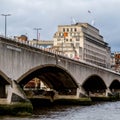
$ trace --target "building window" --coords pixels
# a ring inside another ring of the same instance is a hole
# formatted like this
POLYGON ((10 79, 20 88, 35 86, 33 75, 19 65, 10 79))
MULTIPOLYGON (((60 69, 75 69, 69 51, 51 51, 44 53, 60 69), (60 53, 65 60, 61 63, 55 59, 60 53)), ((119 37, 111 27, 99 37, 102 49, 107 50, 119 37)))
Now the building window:
POLYGON ((63 33, 60 33, 59 36, 62 37, 63 35, 63 33))
POLYGON ((68 41, 68 39, 65 39, 65 41, 68 41))
POLYGON ((72 27, 71 29, 71 33, 73 31, 72 27))
POLYGON ((63 28, 63 32, 65 32, 65 28, 63 28))
POLYGON ((77 30, 75 27, 74 31, 76 32, 77 30))
POLYGON ((74 36, 74 33, 72 33, 71 36, 74 36))
POLYGON ((67 28, 67 32, 69 32, 69 28, 67 28))

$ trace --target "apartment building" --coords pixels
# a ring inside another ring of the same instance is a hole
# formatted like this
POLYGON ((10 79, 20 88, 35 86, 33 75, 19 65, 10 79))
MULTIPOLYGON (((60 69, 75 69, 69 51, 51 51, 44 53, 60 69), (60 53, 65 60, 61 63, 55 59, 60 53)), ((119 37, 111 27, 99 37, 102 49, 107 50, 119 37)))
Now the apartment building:
POLYGON ((54 34, 53 39, 53 46, 55 50, 61 52, 66 56, 74 59, 78 59, 83 60, 90 63, 98 65, 103 67, 110 68, 110 59, 111 53, 110 48, 106 42, 104 41, 103 36, 101 36, 98 29, 91 25, 87 23, 75 23, 77 24, 67 25, 59 25, 58 27, 58 31, 54 34))

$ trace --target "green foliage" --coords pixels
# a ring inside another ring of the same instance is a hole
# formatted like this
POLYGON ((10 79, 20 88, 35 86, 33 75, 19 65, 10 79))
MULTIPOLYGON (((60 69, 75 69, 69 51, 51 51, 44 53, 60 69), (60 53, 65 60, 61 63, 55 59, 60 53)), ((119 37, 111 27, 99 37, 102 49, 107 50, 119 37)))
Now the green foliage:
POLYGON ((9 104, 5 105, 0 105, 0 115, 31 115, 33 111, 33 108, 31 104, 29 103, 19 103, 15 104, 11 104, 7 105, 9 104))

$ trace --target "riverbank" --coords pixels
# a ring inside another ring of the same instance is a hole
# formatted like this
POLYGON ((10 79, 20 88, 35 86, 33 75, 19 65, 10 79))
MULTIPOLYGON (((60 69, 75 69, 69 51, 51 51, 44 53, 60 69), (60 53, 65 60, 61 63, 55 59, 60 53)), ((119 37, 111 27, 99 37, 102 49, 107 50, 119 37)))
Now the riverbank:
POLYGON ((0 120, 119 120, 120 116, 120 101, 116 102, 103 102, 99 103, 99 102, 95 104, 90 106, 86 106, 64 105, 58 105, 49 107, 45 107, 41 108, 42 107, 36 107, 36 109, 34 111, 32 116, 22 116, 24 117, 19 116, 15 117, 17 116, 0 116, 0 120))
POLYGON ((33 111, 33 107, 32 104, 28 103, 15 103, 13 104, 0 104, 0 115, 10 115, 14 116, 12 115, 17 116, 27 116, 32 115, 33 111))
POLYGON ((47 106, 48 108, 48 106, 63 105, 84 105, 85 106, 93 104, 92 103, 92 102, 91 98, 80 98, 78 99, 57 99, 51 102, 51 100, 49 99, 30 99, 31 102, 34 107, 33 108, 37 106, 46 107, 47 106))
POLYGON ((94 102, 104 102, 119 101, 120 99, 120 95, 118 94, 111 96, 108 97, 104 96, 89 97, 86 97, 75 99, 70 98, 72 99, 66 99, 64 98, 60 99, 56 99, 52 101, 50 100, 52 99, 48 99, 42 98, 44 99, 40 98, 42 99, 37 98, 33 99, 35 98, 31 98, 30 100, 33 106, 40 106, 42 107, 56 105, 73 105, 88 106, 94 104, 96 103, 94 102))
POLYGON ((95 104, 97 102, 105 102, 116 101, 120 100, 120 98, 119 94, 115 94, 117 95, 107 97, 103 96, 91 97, 86 97, 75 99, 56 99, 52 101, 50 100, 52 99, 48 99, 42 98, 44 99, 36 98, 32 98, 31 97, 30 102, 20 102, 12 104, 0 104, 0 115, 4 115, 19 116, 31 116, 33 114, 34 108, 39 107, 46 108, 50 106, 53 107, 53 106, 62 105, 62 106, 69 105, 74 106, 72 105, 83 106, 89 106, 95 104))
POLYGON ((108 97, 104 96, 99 96, 91 97, 91 100, 94 102, 98 102, 107 101, 105 102, 110 101, 108 102, 113 101, 119 101, 120 99, 120 93, 117 93, 113 95, 109 95, 108 97))

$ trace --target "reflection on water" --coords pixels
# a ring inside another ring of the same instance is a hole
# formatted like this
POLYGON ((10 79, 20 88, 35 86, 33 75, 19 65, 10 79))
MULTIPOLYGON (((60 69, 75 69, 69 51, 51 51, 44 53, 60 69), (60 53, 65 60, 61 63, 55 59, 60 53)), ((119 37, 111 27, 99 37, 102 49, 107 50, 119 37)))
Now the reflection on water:
POLYGON ((9 116, 0 117, 0 120, 119 120, 120 118, 120 102, 109 102, 107 103, 101 103, 89 106, 65 106, 59 105, 55 106, 51 106, 43 108, 44 107, 39 107, 35 108, 34 115, 30 117, 22 117, 24 118, 16 117, 7 117, 9 116))

